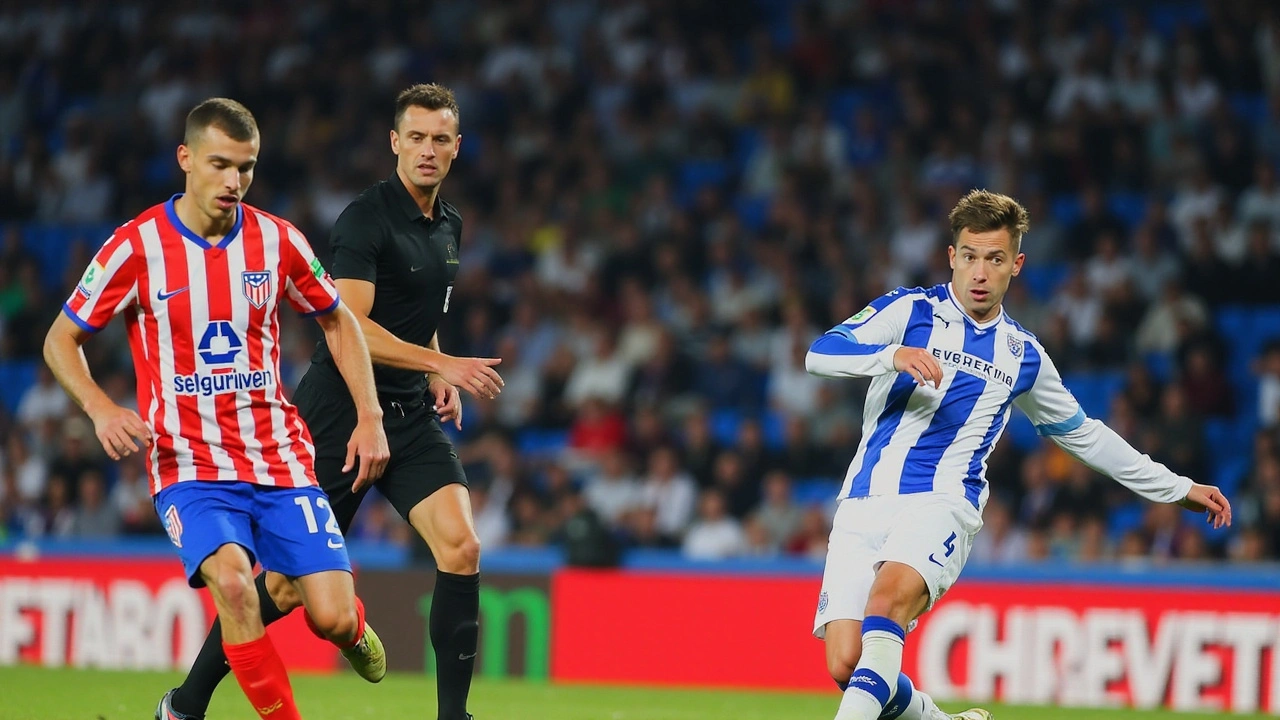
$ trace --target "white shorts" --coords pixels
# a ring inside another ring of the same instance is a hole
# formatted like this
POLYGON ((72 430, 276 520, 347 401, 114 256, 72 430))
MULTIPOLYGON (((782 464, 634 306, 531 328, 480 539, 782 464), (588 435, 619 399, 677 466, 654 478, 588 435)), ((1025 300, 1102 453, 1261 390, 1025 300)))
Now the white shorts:
POLYGON ((918 571, 927 585, 930 608, 954 583, 966 562, 975 536, 982 526, 981 514, 963 497, 938 492, 906 495, 888 495, 845 499, 840 502, 833 523, 813 631, 815 637, 824 638, 826 623, 841 619, 862 620, 877 568, 886 561, 902 563, 918 571))

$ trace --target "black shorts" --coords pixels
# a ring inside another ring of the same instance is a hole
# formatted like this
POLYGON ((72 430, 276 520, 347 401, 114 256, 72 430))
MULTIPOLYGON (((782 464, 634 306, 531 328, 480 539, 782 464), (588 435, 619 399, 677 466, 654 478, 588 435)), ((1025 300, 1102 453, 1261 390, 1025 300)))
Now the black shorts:
MULTIPOLYGON (((384 403, 383 422, 390 449, 390 460, 382 476, 374 485, 407 521, 411 509, 441 488, 454 483, 466 485, 466 477, 452 443, 442 429, 435 413, 427 404, 420 402, 396 405, 384 403)), ((351 488, 359 467, 343 474, 348 442, 358 420, 355 407, 346 386, 333 387, 330 382, 315 379, 309 371, 300 382, 292 400, 310 431, 316 447, 315 471, 319 485, 327 494, 342 532, 346 534, 369 487, 353 494, 351 488)))

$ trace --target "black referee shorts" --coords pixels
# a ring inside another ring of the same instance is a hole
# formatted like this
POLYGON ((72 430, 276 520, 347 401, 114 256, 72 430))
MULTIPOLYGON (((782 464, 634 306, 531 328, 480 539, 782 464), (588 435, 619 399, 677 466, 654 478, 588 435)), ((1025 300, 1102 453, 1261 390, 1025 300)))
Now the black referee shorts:
MULTIPOLYGON (((466 476, 451 442, 442 429, 434 412, 427 404, 394 405, 383 403, 383 422, 390 449, 390 460, 382 476, 374 485, 391 503, 407 522, 412 508, 441 488, 454 483, 466 485, 466 476)), ((336 518, 343 533, 347 533, 369 486, 354 494, 350 489, 358 473, 358 466, 345 473, 341 471, 346 459, 346 448, 357 422, 355 406, 345 386, 337 388, 322 380, 317 381, 309 371, 300 382, 292 400, 310 431, 316 447, 315 473, 319 484, 328 496, 336 518)))

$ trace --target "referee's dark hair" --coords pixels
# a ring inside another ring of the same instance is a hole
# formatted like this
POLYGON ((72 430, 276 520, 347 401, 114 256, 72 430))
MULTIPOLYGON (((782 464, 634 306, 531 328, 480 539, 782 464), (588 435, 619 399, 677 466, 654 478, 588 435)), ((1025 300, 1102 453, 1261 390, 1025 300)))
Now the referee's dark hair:
POLYGON ((234 141, 248 142, 260 134, 254 116, 243 104, 229 98, 210 98, 195 106, 187 115, 184 134, 184 144, 190 146, 196 141, 206 128, 213 127, 219 129, 234 141))
POLYGON ((453 92, 448 88, 435 83, 426 84, 420 82, 404 90, 397 96, 393 128, 399 129, 399 124, 408 108, 412 106, 421 107, 428 110, 437 110, 448 109, 453 113, 460 128, 460 112, 453 92))

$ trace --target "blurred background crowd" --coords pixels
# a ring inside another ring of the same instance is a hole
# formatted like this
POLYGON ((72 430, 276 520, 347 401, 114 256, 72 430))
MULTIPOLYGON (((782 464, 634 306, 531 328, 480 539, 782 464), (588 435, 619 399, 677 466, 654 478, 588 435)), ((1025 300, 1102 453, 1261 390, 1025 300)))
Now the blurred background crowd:
MULTIPOLYGON (((325 258, 329 226, 357 192, 394 171, 388 140, 395 92, 416 81, 439 81, 458 93, 464 142, 443 193, 465 216, 460 276, 440 339, 446 353, 501 357, 506 389, 495 403, 467 400, 458 450, 468 468, 478 528, 485 548, 563 543, 572 517, 590 518, 622 547, 674 548, 693 558, 823 556, 836 492, 861 437, 863 381, 823 381, 805 374, 803 356, 812 339, 891 288, 948 281, 946 211, 972 186, 1013 194, 1031 210, 1026 271, 1013 284, 1006 311, 1040 338, 1088 412, 1174 470, 1224 487, 1238 508, 1232 532, 1204 532, 1200 518, 1173 507, 1148 505, 1037 438, 1026 421, 1012 423, 989 462, 992 494, 973 561, 1277 559, 1280 542, 1280 6, 1260 1, 1124 2, 1073 0, 745 0, 731 4, 648 0, 438 0, 410 13, 394 2, 0 2, 0 399, 4 399, 0 525, 10 537, 99 537, 160 532, 139 462, 107 463, 88 423, 41 367, 42 336, 96 247, 116 225, 183 188, 174 156, 186 110, 209 95, 236 97, 258 116, 263 153, 248 202, 295 221, 325 258)), ((96 375, 116 400, 133 406, 134 375, 118 321, 85 347, 96 375)), ((354 540, 405 544, 409 530, 383 500, 372 500, 351 532, 354 540)), ((318 332, 311 322, 286 317, 284 375, 291 386, 305 372, 318 332)))

